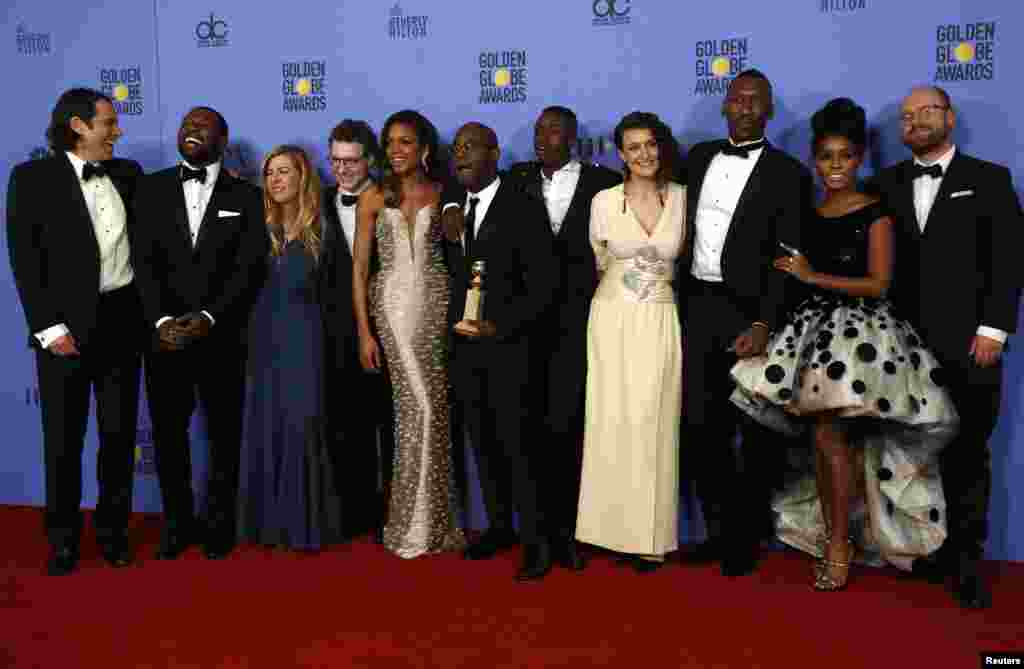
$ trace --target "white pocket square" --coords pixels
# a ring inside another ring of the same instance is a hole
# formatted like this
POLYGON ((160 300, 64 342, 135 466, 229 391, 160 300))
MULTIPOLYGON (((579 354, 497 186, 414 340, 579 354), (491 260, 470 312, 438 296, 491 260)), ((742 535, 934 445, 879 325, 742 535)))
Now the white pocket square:
POLYGON ((240 212, 227 210, 218 210, 218 218, 236 217, 240 215, 240 212))
POLYGON ((950 199, 954 199, 956 198, 970 196, 974 194, 974 190, 964 190, 955 192, 950 195, 950 199))

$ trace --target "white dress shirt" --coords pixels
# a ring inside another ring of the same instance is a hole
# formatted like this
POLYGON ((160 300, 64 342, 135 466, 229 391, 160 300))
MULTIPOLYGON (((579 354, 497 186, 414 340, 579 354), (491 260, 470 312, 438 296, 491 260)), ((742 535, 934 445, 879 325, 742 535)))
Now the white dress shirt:
MULTIPOLYGON (((913 182, 913 191, 915 210, 918 225, 922 233, 924 233, 929 216, 942 183, 943 178, 947 172, 956 152, 955 144, 947 152, 931 163, 926 163, 914 157, 913 164, 927 167, 936 164, 941 165, 943 172, 943 177, 936 178, 925 175, 915 178, 913 182)), ((979 325, 975 334, 991 338, 1004 344, 1009 334, 1003 330, 983 325, 979 325)))
MULTIPOLYGON (((477 239, 479 231, 490 205, 494 198, 500 185, 501 180, 500 177, 495 177, 494 181, 477 193, 471 193, 467 190, 463 211, 464 215, 468 216, 471 198, 479 198, 476 208, 474 226, 474 239, 477 239)), ((465 244, 465 237, 463 233, 463 247, 465 244)))
MULTIPOLYGON (((221 167, 221 162, 217 161, 205 167, 206 173, 205 181, 201 184, 198 180, 192 179, 181 183, 185 200, 192 246, 195 247, 206 210, 209 204, 221 167)), ((161 324, 173 317, 165 315, 158 319, 155 325, 159 328, 161 324)), ((212 326, 215 322, 213 316, 206 310, 200 310, 209 319, 212 326)), ((183 165, 190 169, 197 169, 185 161, 181 161, 183 165)))
MULTIPOLYGON (((65 152, 79 180, 79 182, 95 234, 100 256, 99 292, 104 293, 123 287, 131 283, 134 277, 130 261, 130 250, 126 224, 126 211, 122 199, 109 176, 93 177, 88 182, 81 180, 86 161, 71 152, 65 152)), ((69 333, 66 323, 59 323, 34 334, 42 347, 46 348, 57 339, 69 333)))
MULTIPOLYGON (((764 149, 760 148, 750 151, 747 158, 718 153, 710 162, 700 191, 695 221, 696 234, 694 244, 694 259, 691 272, 696 279, 712 282, 722 282, 721 258, 727 234, 736 208, 743 191, 764 149)), ((736 144, 742 146, 749 143, 736 144)))
POLYGON ((354 244, 354 239, 356 232, 356 204, 347 207, 342 204, 342 196, 358 196, 372 183, 370 179, 367 179, 357 192, 352 192, 342 191, 339 187, 335 200, 335 204, 339 219, 350 253, 353 252, 354 244))
POLYGON ((555 171, 549 179, 541 169, 542 191, 553 233, 557 235, 566 216, 576 189, 581 173, 581 166, 578 160, 571 160, 561 168, 555 171))

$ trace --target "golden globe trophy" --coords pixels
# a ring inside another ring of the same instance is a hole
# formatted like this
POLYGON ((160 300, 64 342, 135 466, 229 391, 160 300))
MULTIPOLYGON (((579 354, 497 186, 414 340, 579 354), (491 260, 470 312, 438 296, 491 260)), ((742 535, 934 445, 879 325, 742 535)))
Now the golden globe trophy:
POLYGON ((472 263, 470 272, 471 276, 470 285, 467 291, 463 317, 454 327, 456 331, 465 334, 479 334, 479 328, 469 321, 483 321, 483 315, 485 295, 484 282, 485 272, 485 261, 477 260, 472 263))

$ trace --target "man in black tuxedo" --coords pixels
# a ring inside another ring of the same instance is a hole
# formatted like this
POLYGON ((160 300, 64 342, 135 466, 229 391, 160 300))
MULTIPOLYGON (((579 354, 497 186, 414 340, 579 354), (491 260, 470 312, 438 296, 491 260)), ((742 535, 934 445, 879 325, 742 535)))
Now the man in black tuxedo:
POLYGON ((555 560, 567 569, 582 570, 586 562, 574 542, 582 460, 585 392, 587 364, 586 336, 590 305, 598 280, 595 259, 589 236, 591 201, 596 193, 622 182, 621 174, 604 167, 572 159, 571 148, 577 141, 577 118, 573 111, 560 105, 543 109, 534 127, 535 161, 512 165, 508 180, 545 205, 547 226, 554 240, 561 275, 544 336, 538 338, 535 353, 539 364, 536 391, 543 401, 546 450, 540 487, 555 560))
POLYGON ((756 566, 758 542, 772 533, 770 502, 771 472, 780 468, 783 452, 772 447, 778 438, 747 419, 729 400, 734 387, 729 371, 739 357, 763 355, 770 331, 784 315, 787 276, 771 267, 775 257, 785 254, 778 242, 799 248, 802 223, 811 206, 813 187, 809 171, 792 157, 768 144, 764 137, 765 124, 773 115, 772 89, 769 80, 759 70, 742 71, 731 84, 721 107, 729 129, 729 139, 695 144, 688 156, 687 236, 676 272, 677 290, 686 301, 681 313, 685 321, 683 444, 690 444, 684 461, 690 458, 709 540, 683 559, 696 562, 719 560, 723 575, 738 576, 750 573, 756 566), (738 424, 742 434, 742 458, 733 447, 738 424))
POLYGON ((127 534, 132 501, 132 480, 143 331, 141 310, 130 258, 133 191, 142 170, 134 161, 112 158, 114 144, 122 135, 111 99, 96 91, 77 87, 66 92, 58 99, 47 134, 54 155, 15 166, 10 177, 7 206, 8 251, 15 281, 28 323, 30 347, 35 349, 42 413, 46 491, 46 530, 51 549, 47 573, 64 576, 75 569, 79 556, 82 455, 88 420, 90 390, 95 391, 99 445, 97 471, 99 493, 94 523, 105 561, 118 568, 133 560, 127 534))
POLYGON ((464 209, 464 231, 454 241, 446 236, 445 249, 452 278, 451 321, 454 325, 463 315, 471 262, 484 260, 486 296, 482 320, 469 321, 467 329, 458 328, 450 352, 451 375, 476 455, 478 473, 489 521, 488 530, 464 552, 467 559, 486 559, 516 544, 512 512, 517 511, 524 552, 522 565, 516 576, 521 582, 543 578, 551 569, 551 551, 538 497, 537 477, 530 448, 540 434, 540 421, 536 419, 535 386, 531 378, 532 354, 551 334, 544 317, 558 291, 559 267, 543 204, 497 174, 500 151, 494 130, 477 123, 468 123, 458 131, 452 148, 456 177, 466 193, 452 200, 464 209))
POLYGON ((145 318, 156 330, 154 345, 146 357, 146 386, 154 432, 155 456, 166 522, 157 558, 174 559, 196 539, 188 429, 195 406, 196 390, 205 414, 209 447, 206 525, 201 537, 205 555, 212 560, 225 557, 234 547, 236 503, 244 386, 245 332, 249 314, 264 275, 269 248, 260 190, 224 171, 221 160, 228 141, 228 124, 216 110, 197 106, 185 116, 178 133, 178 148, 184 162, 141 179, 137 197, 138 229, 133 254, 145 318))
POLYGON ((954 577, 956 598, 964 608, 987 608, 992 596, 978 569, 988 531, 987 519, 991 480, 989 440, 997 421, 1001 398, 1002 354, 1007 336, 1015 331, 1022 274, 1016 265, 1024 219, 1008 169, 964 154, 952 142, 957 117, 947 92, 933 86, 914 89, 901 105, 902 138, 914 157, 881 171, 875 182, 897 223, 892 300, 898 309, 916 328, 943 367, 945 381, 961 417, 959 436, 940 454, 940 466, 947 503, 948 539, 933 558, 915 561, 914 570, 942 583, 947 575, 954 577))
POLYGON ((345 119, 334 128, 329 137, 330 163, 337 184, 324 190, 322 209, 324 225, 332 227, 345 242, 337 245, 337 266, 336 307, 329 309, 326 323, 328 339, 327 354, 329 414, 334 441, 336 480, 343 503, 342 515, 346 534, 356 536, 375 528, 378 542, 382 542, 382 531, 386 516, 388 491, 390 486, 394 448, 394 421, 391 391, 385 374, 364 371, 359 362, 359 343, 352 305, 352 252, 356 227, 356 207, 358 195, 373 183, 369 172, 377 162, 380 152, 375 133, 365 121, 345 119))

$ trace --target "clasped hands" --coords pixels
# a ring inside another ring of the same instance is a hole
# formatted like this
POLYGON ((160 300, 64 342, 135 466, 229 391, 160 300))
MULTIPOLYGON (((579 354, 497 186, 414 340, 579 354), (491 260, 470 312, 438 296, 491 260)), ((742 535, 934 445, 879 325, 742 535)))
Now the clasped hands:
POLYGON ((184 315, 166 320, 157 327, 160 351, 178 351, 182 350, 195 341, 202 339, 209 335, 211 328, 211 322, 206 316, 199 312, 191 312, 184 315))

